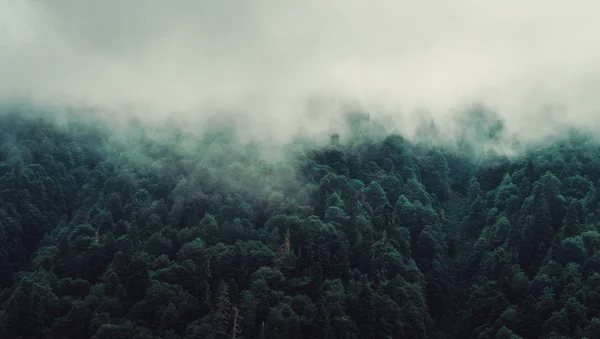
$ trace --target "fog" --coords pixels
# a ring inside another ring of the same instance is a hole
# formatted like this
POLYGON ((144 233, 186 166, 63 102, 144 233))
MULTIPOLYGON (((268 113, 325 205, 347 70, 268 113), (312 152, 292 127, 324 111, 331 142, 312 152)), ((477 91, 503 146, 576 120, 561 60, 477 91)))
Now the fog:
POLYGON ((484 103, 505 119, 507 128, 525 138, 543 136, 566 126, 599 128, 597 108, 600 98, 600 22, 596 14, 600 5, 591 1, 525 1, 508 0, 499 2, 468 0, 387 1, 333 0, 278 1, 272 0, 236 1, 131 0, 125 1, 28 0, 0 0, 0 99, 24 98, 44 105, 71 106, 86 105, 113 112, 113 118, 137 116, 146 121, 167 118, 192 127, 218 114, 236 114, 236 120, 248 135, 283 140, 299 130, 318 133, 337 129, 348 103, 389 120, 388 126, 410 133, 426 112, 439 121, 441 128, 451 132, 455 115, 471 103, 484 103))

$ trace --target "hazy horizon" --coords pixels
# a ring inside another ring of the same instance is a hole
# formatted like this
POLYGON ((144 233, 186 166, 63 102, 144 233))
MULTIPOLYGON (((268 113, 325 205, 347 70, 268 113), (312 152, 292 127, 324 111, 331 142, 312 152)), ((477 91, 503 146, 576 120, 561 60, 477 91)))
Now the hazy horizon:
POLYGON ((247 2, 170 1, 52 1, 0 0, 0 99, 25 98, 34 102, 68 107, 84 105, 117 112, 118 117, 136 116, 145 121, 166 117, 197 126, 219 111, 237 114, 239 123, 248 135, 284 140, 300 129, 316 133, 338 128, 345 103, 352 103, 377 117, 386 117, 390 126, 410 134, 423 118, 422 112, 429 112, 450 134, 456 113, 468 105, 483 103, 504 118, 508 129, 524 138, 540 137, 565 127, 598 128, 596 90, 600 88, 600 48, 593 43, 600 39, 600 21, 596 20, 591 0, 568 6, 560 1, 485 3, 469 0, 455 2, 429 1, 415 3, 391 1, 304 1, 300 3, 284 3, 270 0, 247 2))

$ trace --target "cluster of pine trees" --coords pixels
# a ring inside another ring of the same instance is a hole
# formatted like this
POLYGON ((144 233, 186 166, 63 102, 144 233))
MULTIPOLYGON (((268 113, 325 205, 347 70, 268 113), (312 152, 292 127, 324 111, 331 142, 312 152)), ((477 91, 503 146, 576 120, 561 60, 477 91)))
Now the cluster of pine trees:
MULTIPOLYGON (((472 147, 409 141, 399 135, 381 133, 381 128, 364 116, 351 115, 350 132, 324 147, 300 138, 289 145, 285 157, 267 160, 258 145, 239 142, 233 129, 218 125, 199 136, 169 130, 165 138, 150 137, 146 129, 133 125, 127 139, 101 125, 72 120, 61 124, 43 116, 26 116, 14 106, 0 115, 0 338, 160 338, 165 339, 216 338, 262 339, 271 338, 498 338, 600 338, 600 144, 594 137, 574 132, 545 145, 539 145, 511 157, 491 154, 476 158, 472 147)), ((500 125, 493 123, 482 129, 487 138, 494 139, 500 125)), ((423 135, 436 134, 434 129, 423 129, 423 135)))

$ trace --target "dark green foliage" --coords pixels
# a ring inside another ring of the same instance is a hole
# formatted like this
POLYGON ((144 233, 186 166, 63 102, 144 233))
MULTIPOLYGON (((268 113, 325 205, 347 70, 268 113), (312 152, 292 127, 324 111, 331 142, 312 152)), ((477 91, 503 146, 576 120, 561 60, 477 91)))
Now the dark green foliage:
POLYGON ((440 146, 440 128, 430 119, 419 128, 419 143, 413 143, 396 134, 389 135, 366 115, 349 115, 349 134, 322 148, 300 139, 287 146, 291 155, 273 161, 262 158, 260 145, 242 143, 230 126, 215 126, 200 137, 166 129, 165 139, 151 139, 140 124, 131 126, 127 141, 103 125, 75 122, 62 125, 18 110, 0 115, 0 336, 4 338, 279 338, 583 338, 597 338, 600 330, 600 174, 600 144, 579 132, 508 158, 483 150, 504 138, 504 122, 479 106, 466 115, 463 134, 456 145, 440 146))

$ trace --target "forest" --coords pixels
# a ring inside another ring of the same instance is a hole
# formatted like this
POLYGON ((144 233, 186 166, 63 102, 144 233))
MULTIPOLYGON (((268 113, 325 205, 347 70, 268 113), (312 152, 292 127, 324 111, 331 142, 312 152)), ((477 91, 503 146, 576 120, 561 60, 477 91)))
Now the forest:
POLYGON ((189 339, 429 338, 436 339, 600 338, 600 144, 593 134, 573 129, 541 141, 517 146, 518 152, 502 152, 492 146, 505 137, 502 121, 479 109, 465 115, 465 137, 448 142, 439 138, 435 121, 422 125, 414 139, 389 131, 367 114, 348 113, 345 129, 322 145, 303 135, 284 146, 280 156, 269 156, 260 144, 238 138, 235 128, 219 122, 197 134, 167 126, 154 131, 136 120, 119 130, 93 118, 56 119, 44 109, 16 104, 1 106, 0 118, 0 338, 189 339))

